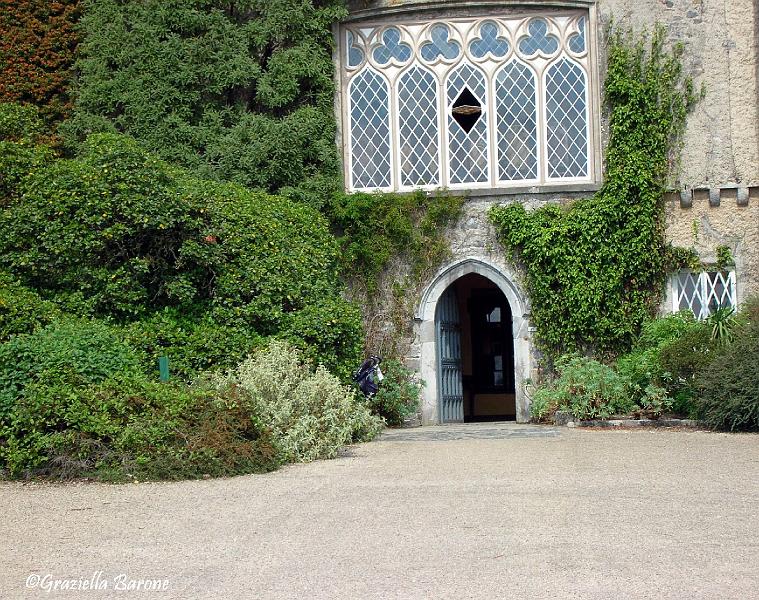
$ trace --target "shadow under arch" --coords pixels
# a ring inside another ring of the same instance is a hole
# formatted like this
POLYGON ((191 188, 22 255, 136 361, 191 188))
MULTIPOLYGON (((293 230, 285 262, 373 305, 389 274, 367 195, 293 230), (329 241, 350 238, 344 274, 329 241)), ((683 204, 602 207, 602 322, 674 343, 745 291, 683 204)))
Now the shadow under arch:
POLYGON ((516 418, 518 422, 529 422, 529 401, 524 389, 525 381, 531 377, 531 363, 530 358, 531 336, 529 329, 529 301, 517 283, 514 273, 478 258, 466 258, 448 265, 439 271, 423 293, 415 315, 418 325, 419 347, 420 351, 419 362, 420 375, 425 384, 422 393, 422 420, 424 424, 436 424, 441 422, 440 405, 440 382, 438 370, 438 356, 436 322, 436 311, 441 295, 457 280, 469 274, 479 275, 487 279, 497 286, 508 301, 512 315, 512 334, 514 342, 514 367, 516 418))

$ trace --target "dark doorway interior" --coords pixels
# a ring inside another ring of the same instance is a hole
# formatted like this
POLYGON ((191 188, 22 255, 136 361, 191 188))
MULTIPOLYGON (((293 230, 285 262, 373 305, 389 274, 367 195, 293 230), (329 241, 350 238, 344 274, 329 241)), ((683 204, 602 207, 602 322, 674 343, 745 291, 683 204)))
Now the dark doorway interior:
POLYGON ((505 296, 495 284, 486 278, 474 273, 461 278, 454 283, 461 319, 461 339, 464 418, 465 422, 507 420, 516 420, 514 371, 514 352, 511 309, 505 296))

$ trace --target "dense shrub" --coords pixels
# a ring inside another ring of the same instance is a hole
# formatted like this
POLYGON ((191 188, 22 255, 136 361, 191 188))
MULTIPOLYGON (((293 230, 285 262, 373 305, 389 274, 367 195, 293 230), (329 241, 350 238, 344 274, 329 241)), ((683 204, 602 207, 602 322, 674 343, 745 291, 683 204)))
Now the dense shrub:
POLYGON ((0 343, 8 341, 13 335, 32 332, 38 328, 59 319, 63 316, 61 311, 54 303, 44 300, 35 292, 19 284, 13 277, 6 273, 0 272, 0 343))
POLYGON ((54 152, 48 147, 41 144, 44 127, 36 107, 7 103, 0 103, 0 206, 4 206, 18 198, 20 184, 29 174, 37 171, 52 160, 54 152))
POLYGON ((290 314, 285 321, 281 335, 302 351, 305 359, 315 365, 322 365, 345 382, 349 381, 351 374, 362 360, 363 344, 361 313, 358 306, 339 297, 335 297, 306 306, 301 310, 290 314))
POLYGON ((81 22, 84 41, 79 50, 77 112, 66 128, 70 140, 83 139, 92 132, 117 131, 130 134, 162 158, 200 172, 203 177, 217 177, 251 187, 274 191, 288 185, 290 193, 320 203, 323 186, 335 190, 338 172, 333 105, 332 23, 346 13, 342 1, 287 0, 279 2, 261 3, 209 0, 188 0, 129 2, 105 0, 90 2, 81 22))
POLYGON ((707 368, 718 352, 720 344, 712 338, 710 327, 704 323, 700 323, 689 329, 679 338, 663 346, 660 353, 661 370, 667 374, 666 388, 669 394, 674 400, 674 408, 677 412, 693 416, 694 402, 697 393, 696 380, 698 374, 707 368))
POLYGON ((617 371, 626 382, 629 393, 634 401, 641 403, 651 390, 650 386, 665 387, 671 385, 672 375, 662 366, 661 355, 663 348, 677 340, 688 331, 702 327, 697 322, 690 311, 684 311, 651 320, 644 324, 642 330, 635 343, 631 352, 620 357, 616 364, 617 371))
POLYGON ((158 357, 168 356, 171 376, 190 381, 203 371, 211 369, 230 368, 239 363, 256 349, 265 343, 265 339, 249 328, 227 326, 215 322, 207 315, 186 315, 175 309, 167 308, 154 314, 124 326, 124 338, 133 347, 139 351, 144 369, 148 372, 156 373, 158 357))
POLYGON ((99 382, 117 374, 139 373, 140 369, 137 353, 121 340, 117 331, 102 322, 68 321, 49 325, 33 333, 15 336, 9 341, 0 345, 0 419, 8 414, 27 386, 34 383, 49 384, 58 384, 72 389, 85 384, 99 382))
POLYGON ((736 330, 733 342, 728 346, 718 350, 708 364, 695 374, 694 386, 697 390, 696 403, 698 414, 709 426, 720 429, 739 430, 759 430, 759 322, 754 321, 736 330))
POLYGON ((73 72, 73 64, 79 37, 77 25, 81 12, 81 0, 59 0, 52 2, 45 0, 0 0, 0 31, 4 32, 0 40, 0 102, 21 102, 37 105, 49 124, 55 124, 67 116, 72 108, 70 88, 73 72))
POLYGON ((320 366, 314 372, 308 363, 303 361, 299 351, 285 342, 273 341, 267 350, 261 350, 234 370, 215 380, 220 390, 234 390, 241 404, 270 428, 280 456, 285 461, 305 461, 335 456, 339 448, 353 441, 371 439, 382 427, 382 420, 370 414, 366 406, 356 401, 354 392, 320 366))
POLYGON ((368 404, 372 411, 384 418, 388 426, 399 426, 403 424, 404 419, 414 414, 419 410, 419 406, 422 384, 416 378, 413 373, 397 360, 387 360, 382 363, 381 367, 384 377, 383 381, 379 385, 379 391, 368 400, 368 404))
POLYGON ((630 413, 636 406, 627 393, 624 379, 618 375, 614 369, 589 358, 573 355, 568 355, 559 358, 556 362, 558 376, 556 380, 538 389, 532 399, 531 409, 533 417, 541 421, 557 410, 569 410, 576 419, 604 419, 616 414, 630 413))
POLYGON ((17 194, 24 202, 11 202, 0 212, 0 264, 26 285, 73 314, 146 322, 143 348, 154 358, 156 348, 174 349, 181 373, 216 365, 231 366, 248 353, 259 337, 280 334, 297 342, 315 359, 345 376, 356 364, 361 327, 357 311, 341 299, 339 247, 325 218, 308 206, 279 197, 248 191, 238 186, 197 179, 154 158, 126 136, 100 135, 90 137, 79 158, 53 161, 19 181, 17 194), (202 348, 203 337, 219 340, 208 343, 208 354, 193 359, 180 345, 202 348), (174 312, 175 327, 154 314, 164 308, 174 312), (151 335, 154 328, 176 330, 163 341, 151 335))
POLYGON ((67 383, 41 382, 30 385, 11 413, 0 421, 0 471, 13 478, 41 476, 61 479, 86 476, 104 480, 122 481, 132 479, 176 479, 198 477, 205 475, 220 476, 271 470, 279 465, 269 432, 256 417, 241 407, 234 396, 221 397, 216 390, 201 386, 189 387, 182 384, 162 384, 148 381, 139 375, 123 373, 99 384, 73 388, 67 383))

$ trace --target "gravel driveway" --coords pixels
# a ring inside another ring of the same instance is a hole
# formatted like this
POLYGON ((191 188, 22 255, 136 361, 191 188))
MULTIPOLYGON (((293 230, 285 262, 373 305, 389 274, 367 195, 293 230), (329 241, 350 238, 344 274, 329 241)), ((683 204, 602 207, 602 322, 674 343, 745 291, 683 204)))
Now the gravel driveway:
POLYGON ((271 474, 165 484, 0 484, 0 598, 415 598, 659 598, 759 599, 759 436, 689 431, 611 431, 555 429, 509 424, 436 427, 388 432, 379 441, 351 448, 339 459, 291 466, 271 474), (60 587, 107 586, 99 592, 51 588, 60 587))

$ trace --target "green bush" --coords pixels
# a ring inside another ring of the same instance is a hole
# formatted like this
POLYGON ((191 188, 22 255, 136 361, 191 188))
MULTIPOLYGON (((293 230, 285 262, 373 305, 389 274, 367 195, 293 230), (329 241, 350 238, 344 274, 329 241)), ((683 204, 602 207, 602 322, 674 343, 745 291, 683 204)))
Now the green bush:
POLYGON ((238 364, 256 349, 264 344, 265 340, 251 328, 226 326, 213 321, 208 315, 186 315, 175 309, 167 308, 141 320, 124 326, 124 337, 129 344, 140 352, 144 371, 156 374, 158 357, 168 356, 171 376, 190 381, 203 371, 217 369, 228 369, 238 364))
POLYGON ((735 430, 759 430, 759 322, 754 321, 736 330, 732 344, 713 353, 712 359, 695 374, 693 387, 698 391, 695 402, 698 416, 713 428, 735 430))
POLYGON ((368 400, 368 404, 372 411, 385 419, 386 423, 390 426, 399 426, 403 424, 404 419, 414 414, 419 410, 419 406, 422 384, 415 377, 413 372, 408 369, 400 362, 396 360, 387 360, 382 363, 381 367, 384 377, 383 381, 379 385, 378 392, 368 400))
POLYGON ((673 408, 677 413, 693 416, 694 410, 694 399, 697 393, 695 380, 699 373, 706 369, 718 352, 720 344, 711 337, 711 327, 702 322, 688 329, 681 337, 666 344, 661 348, 660 355, 661 368, 667 377, 665 383, 668 393, 674 400, 673 408))
POLYGON ((672 380, 671 374, 664 369, 661 362, 661 353, 663 348, 678 339, 688 331, 701 327, 697 322, 690 311, 683 311, 649 321, 645 324, 630 353, 621 356, 616 363, 617 372, 626 380, 629 392, 633 400, 642 405, 649 394, 647 390, 652 386, 657 387, 666 387, 672 380))
POLYGON ((532 398, 531 411, 534 418, 542 420, 557 410, 569 410, 576 419, 605 419, 615 414, 625 414, 634 410, 635 404, 627 393, 625 380, 610 367, 592 359, 575 355, 565 355, 556 360, 558 376, 556 380, 539 388, 532 398))
POLYGON ((53 159, 53 151, 47 146, 41 144, 44 127, 36 108, 9 103, 0 103, 0 206, 4 206, 16 200, 19 195, 19 186, 29 174, 41 168, 53 159))
POLYGON ((206 387, 151 382, 138 375, 122 374, 98 384, 74 388, 65 383, 45 382, 31 384, 10 415, 0 423, 0 471, 13 478, 44 477, 60 479, 87 477, 111 481, 196 478, 205 475, 217 476, 266 471, 276 468, 279 463, 268 431, 257 418, 244 410, 234 395, 222 396, 216 390, 206 387))
POLYGON ((343 381, 348 382, 353 372, 362 359, 363 347, 362 316, 358 306, 336 296, 305 307, 301 310, 290 314, 284 324, 281 335, 302 351, 305 359, 315 365, 321 364, 343 381))
POLYGON ((30 334, 18 335, 0 346, 0 419, 7 415, 16 400, 22 396, 26 387, 34 383, 50 384, 57 383, 73 388, 78 386, 102 381, 116 374, 136 373, 140 371, 138 355, 134 350, 121 340, 118 331, 101 322, 67 321, 49 325, 30 334))
POLYGON ((287 185, 297 195, 319 202, 320 183, 326 176, 337 183, 339 172, 335 143, 334 90, 331 25, 346 13, 342 0, 287 0, 265 3, 190 0, 126 2, 103 0, 89 3, 81 21, 82 40, 77 65, 77 99, 75 113, 61 128, 72 146, 94 132, 121 132, 129 134, 165 160, 190 168, 203 177, 218 178, 273 192, 287 185))
POLYGON ((44 300, 34 291, 24 287, 8 274, 0 272, 0 343, 6 342, 13 336, 18 334, 29 333, 62 317, 62 312, 54 303, 44 300))
POLYGON ((244 357, 260 338, 279 334, 297 342, 315 359, 345 376, 358 359, 357 340, 362 339, 359 311, 342 301, 339 262, 339 245, 330 232, 327 220, 312 208, 284 198, 249 191, 235 185, 201 180, 156 159, 126 136, 98 135, 89 138, 78 159, 55 161, 31 174, 19 185, 25 202, 8 204, 0 214, 0 267, 7 269, 24 285, 53 300, 66 311, 81 316, 106 317, 124 323, 142 321, 133 329, 146 335, 139 344, 153 361, 156 349, 173 351, 179 373, 187 374, 213 366, 230 366, 244 357), (170 317, 155 316, 165 309, 170 317))
POLYGON ((240 403, 250 414, 254 414, 271 429, 274 442, 283 461, 304 461, 333 457, 342 446, 351 442, 371 439, 382 427, 382 420, 370 414, 366 406, 356 401, 354 391, 320 366, 314 372, 308 363, 303 361, 299 351, 284 341, 273 341, 267 350, 261 350, 228 374, 216 377, 216 386, 224 393, 238 395, 240 403))

